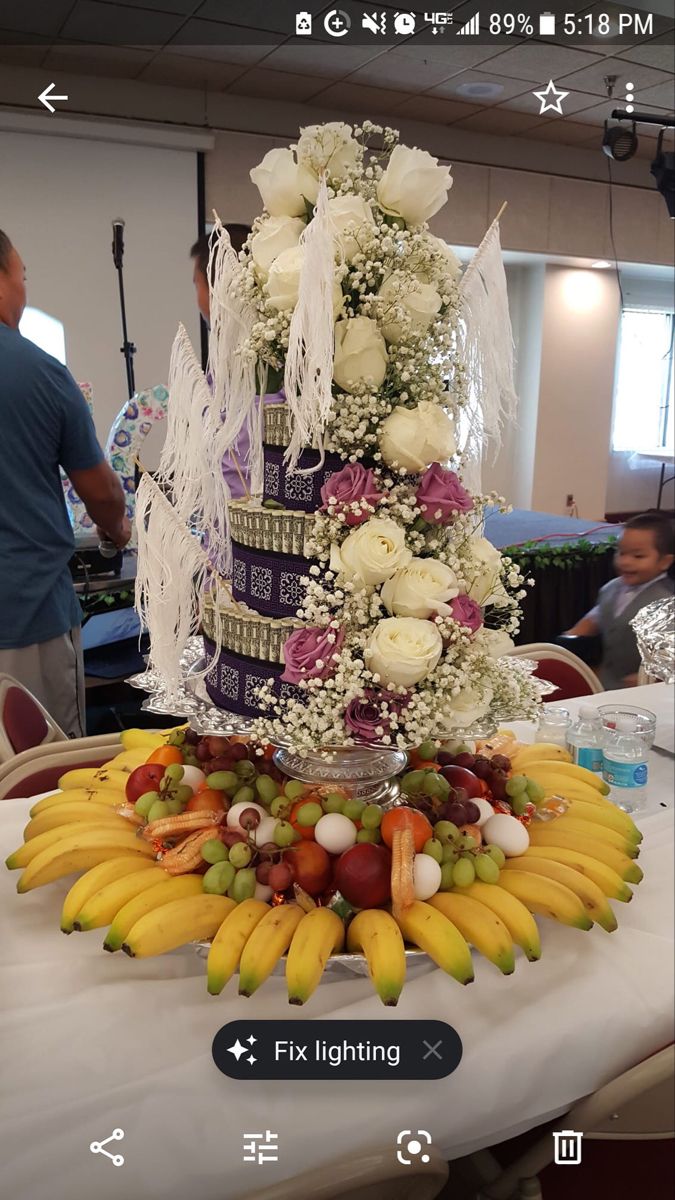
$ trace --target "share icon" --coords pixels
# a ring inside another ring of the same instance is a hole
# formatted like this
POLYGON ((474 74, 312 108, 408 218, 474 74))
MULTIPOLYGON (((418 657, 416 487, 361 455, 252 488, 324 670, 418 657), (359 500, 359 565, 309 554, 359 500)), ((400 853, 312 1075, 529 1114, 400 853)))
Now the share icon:
POLYGON ((90 1144, 90 1151, 94 1154, 100 1153, 108 1157, 115 1166, 120 1166, 124 1165, 124 1157, 120 1154, 113 1154, 103 1148, 111 1141, 121 1140, 124 1136, 124 1131, 119 1128, 114 1129, 109 1137, 101 1141, 95 1141, 90 1144))

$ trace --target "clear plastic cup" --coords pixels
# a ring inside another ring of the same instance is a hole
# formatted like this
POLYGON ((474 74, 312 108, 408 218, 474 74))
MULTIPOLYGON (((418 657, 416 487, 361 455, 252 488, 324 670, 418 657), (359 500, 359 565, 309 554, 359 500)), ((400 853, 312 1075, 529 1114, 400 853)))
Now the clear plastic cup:
POLYGON ((656 735, 656 715, 649 710, 625 704, 598 706, 598 711, 602 718, 603 730, 612 731, 616 729, 617 720, 624 719, 631 722, 631 731, 641 736, 647 749, 651 749, 656 735))

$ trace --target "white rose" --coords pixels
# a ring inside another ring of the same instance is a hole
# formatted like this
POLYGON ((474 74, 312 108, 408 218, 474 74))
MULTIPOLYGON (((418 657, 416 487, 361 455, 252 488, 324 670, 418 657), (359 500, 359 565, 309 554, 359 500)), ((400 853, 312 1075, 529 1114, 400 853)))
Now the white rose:
POLYGON ((406 567, 398 571, 385 582, 381 592, 382 601, 389 612, 393 615, 426 619, 435 614, 446 615, 451 611, 447 602, 459 594, 459 588, 455 574, 448 566, 436 559, 412 558, 406 567))
POLYGON ((380 450, 385 463, 390 466, 397 465, 412 473, 419 473, 433 462, 445 463, 456 451, 453 421, 441 407, 429 401, 423 401, 416 408, 410 409, 399 406, 382 422, 380 430, 380 450))
POLYGON ((416 225, 426 222, 445 204, 452 181, 450 167, 439 167, 437 159, 425 151, 398 144, 393 150, 387 168, 377 186, 378 202, 386 213, 400 217, 408 224, 416 225))
POLYGON ((499 551, 484 537, 470 539, 470 561, 466 568, 468 594, 483 607, 494 604, 500 605, 507 601, 507 596, 501 578, 502 557, 499 551))
POLYGON ((267 152, 261 163, 250 171, 251 180, 259 190, 265 208, 271 216, 289 216, 296 217, 306 213, 305 204, 301 190, 297 164, 292 150, 287 148, 276 148, 267 152))
MULTIPOLYGON (((298 299, 301 273, 304 259, 304 248, 298 244, 282 251, 271 264, 265 288, 270 303, 280 312, 294 309, 298 299)), ((333 312, 335 317, 339 313, 343 298, 339 284, 335 281, 333 287, 333 312)))
POLYGON ((400 340, 404 331, 400 323, 395 319, 388 319, 388 312, 395 312, 395 306, 400 306, 410 319, 413 333, 422 333, 427 330, 441 309, 441 297, 433 285, 408 276, 403 272, 395 271, 385 279, 377 295, 385 302, 382 314, 384 321, 383 332, 387 342, 394 343, 400 340))
POLYGON ((352 127, 342 122, 329 122, 322 125, 313 125, 301 129, 299 140, 295 148, 299 165, 305 168, 314 175, 317 180, 325 170, 331 181, 341 181, 359 162, 359 145, 352 136, 352 127))
POLYGON ((335 352, 333 377, 337 385, 347 392, 354 383, 367 382, 377 389, 383 382, 386 375, 388 359, 385 341, 375 321, 370 318, 359 316, 338 321, 335 327, 335 352))
POLYGON ((365 651, 365 662, 369 670, 378 674, 383 685, 411 687, 418 683, 434 669, 440 659, 443 647, 441 635, 433 623, 413 617, 390 617, 380 621, 372 633, 365 651))
POLYGON ((251 242, 251 255, 261 278, 266 279, 270 268, 275 259, 284 251, 298 245, 300 237, 305 229, 305 224, 300 218, 284 216, 270 216, 263 222, 251 242))
POLYGON ((408 564, 413 555, 406 545, 404 528, 389 518, 374 517, 353 530, 341 545, 333 544, 331 549, 330 568, 348 580, 369 587, 381 584, 402 567, 408 564))
POLYGON ((333 227, 336 245, 340 250, 345 260, 349 261, 358 253, 360 248, 358 238, 359 232, 367 225, 374 226, 374 219, 370 207, 362 197, 355 195, 339 195, 328 200, 328 211, 333 227))
POLYGON ((514 647, 514 643, 511 637, 503 630, 488 629, 483 626, 474 637, 473 648, 493 658, 498 658, 510 654, 514 647))
POLYGON ((445 719, 450 727, 462 729, 466 728, 478 721, 488 712, 493 696, 492 690, 488 688, 481 692, 474 688, 468 687, 462 690, 457 697, 452 697, 444 712, 445 719))
POLYGON ((458 281, 462 273, 462 263, 452 247, 447 244, 444 240, 429 233, 426 238, 427 244, 434 253, 435 261, 434 267, 428 271, 418 273, 418 277, 428 282, 435 281, 442 291, 443 285, 447 286, 458 281))

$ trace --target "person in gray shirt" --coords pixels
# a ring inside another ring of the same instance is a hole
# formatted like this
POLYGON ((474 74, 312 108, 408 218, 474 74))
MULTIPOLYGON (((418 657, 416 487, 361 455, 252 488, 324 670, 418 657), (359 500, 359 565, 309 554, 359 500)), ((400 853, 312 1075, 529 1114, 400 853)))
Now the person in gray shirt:
POLYGON ((597 672, 606 690, 636 685, 640 662, 636 638, 629 621, 650 602, 673 596, 674 584, 668 573, 674 561, 673 521, 663 513, 643 513, 626 522, 619 542, 615 562, 619 576, 600 588, 596 605, 567 632, 575 636, 592 636, 600 634, 602 638, 602 660, 597 672))

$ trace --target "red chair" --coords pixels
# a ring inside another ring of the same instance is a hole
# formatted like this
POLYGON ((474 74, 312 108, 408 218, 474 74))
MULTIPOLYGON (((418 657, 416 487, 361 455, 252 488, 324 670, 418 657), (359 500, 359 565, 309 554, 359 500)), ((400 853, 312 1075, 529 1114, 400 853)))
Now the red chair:
POLYGON ((0 764, 25 751, 52 742, 68 740, 66 735, 32 693, 18 681, 8 674, 0 673, 0 764))
POLYGON ((518 646, 510 652, 511 656, 523 657, 536 661, 538 665, 534 673, 536 677, 555 685, 557 690, 544 698, 546 703, 557 703, 565 700, 601 693, 604 689, 595 673, 578 657, 564 648, 549 643, 534 643, 528 645, 518 646))

